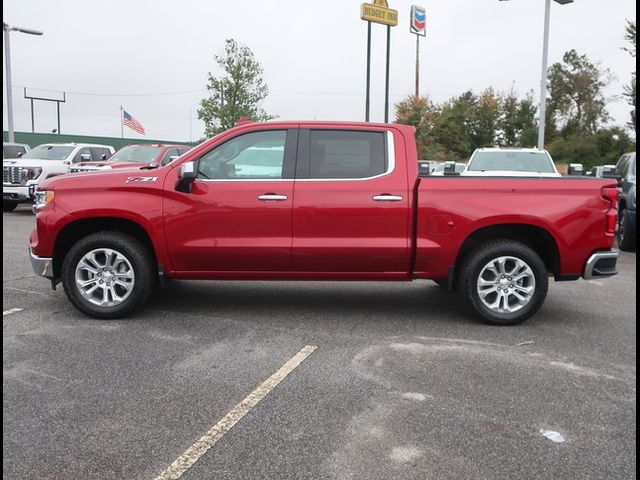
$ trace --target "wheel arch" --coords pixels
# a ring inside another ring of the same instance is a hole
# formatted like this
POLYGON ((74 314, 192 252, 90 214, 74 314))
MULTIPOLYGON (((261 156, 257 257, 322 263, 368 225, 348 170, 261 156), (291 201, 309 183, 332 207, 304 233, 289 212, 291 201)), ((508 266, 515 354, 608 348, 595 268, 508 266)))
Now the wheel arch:
POLYGON ((517 241, 526 245, 537 253, 541 258, 549 272, 556 276, 560 276, 560 256, 557 243, 552 234, 544 228, 536 225, 528 224, 522 224, 506 223, 502 224, 492 225, 479 228, 468 235, 463 242, 456 258, 455 267, 455 272, 459 272, 465 256, 479 245, 490 240, 507 239, 517 241))
POLYGON ((65 225, 56 237, 53 253, 53 268, 54 278, 58 279, 61 275, 63 262, 68 252, 77 241, 89 235, 102 231, 113 231, 123 233, 132 236, 141 242, 148 250, 152 256, 155 264, 157 265, 157 257, 151 237, 148 232, 143 226, 136 222, 131 220, 117 217, 94 217, 76 220, 65 225))

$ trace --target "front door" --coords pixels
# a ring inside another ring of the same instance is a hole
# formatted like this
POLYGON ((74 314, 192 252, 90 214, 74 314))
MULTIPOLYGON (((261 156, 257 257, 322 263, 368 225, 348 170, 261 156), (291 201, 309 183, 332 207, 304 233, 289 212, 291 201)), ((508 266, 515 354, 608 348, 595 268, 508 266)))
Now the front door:
POLYGON ((215 146, 199 158, 199 173, 189 193, 176 192, 169 183, 165 186, 164 213, 166 238, 173 269, 183 272, 246 272, 291 271, 291 266, 293 180, 297 143, 297 129, 255 131, 238 135, 215 146))

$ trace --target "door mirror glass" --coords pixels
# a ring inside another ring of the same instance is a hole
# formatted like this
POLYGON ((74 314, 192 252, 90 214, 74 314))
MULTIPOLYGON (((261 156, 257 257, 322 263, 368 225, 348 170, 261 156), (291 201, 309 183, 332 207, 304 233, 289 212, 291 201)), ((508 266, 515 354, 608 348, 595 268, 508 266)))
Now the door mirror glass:
POLYGON ((570 163, 568 169, 568 175, 573 176, 579 176, 583 175, 583 165, 579 163, 570 163))

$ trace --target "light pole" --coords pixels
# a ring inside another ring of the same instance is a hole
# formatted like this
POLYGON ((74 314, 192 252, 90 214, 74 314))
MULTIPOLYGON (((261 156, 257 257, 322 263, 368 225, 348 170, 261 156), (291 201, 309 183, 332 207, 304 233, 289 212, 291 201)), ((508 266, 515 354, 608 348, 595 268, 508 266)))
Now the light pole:
MULTIPOLYGON (((544 30, 543 43, 542 64, 540 86, 539 126, 538 135, 538 149, 544 149, 545 130, 546 118, 546 101, 547 79, 548 50, 549 40, 550 12, 551 0, 545 0, 544 30)), ((559 4, 564 5, 575 2, 574 0, 553 0, 559 4)), ((499 0, 503 2, 507 0, 499 0)))
POLYGON ((8 125, 8 142, 14 142, 13 108, 12 93, 11 70, 10 43, 10 32, 15 31, 31 35, 36 35, 38 36, 43 35, 43 32, 25 28, 17 27, 13 27, 3 22, 3 26, 5 45, 5 65, 6 73, 7 95, 8 125))

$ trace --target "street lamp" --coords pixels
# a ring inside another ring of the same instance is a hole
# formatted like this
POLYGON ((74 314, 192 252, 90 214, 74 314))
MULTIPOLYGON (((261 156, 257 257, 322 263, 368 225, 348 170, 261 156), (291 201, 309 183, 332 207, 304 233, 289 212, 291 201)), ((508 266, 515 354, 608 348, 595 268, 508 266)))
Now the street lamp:
MULTIPOLYGON (((544 34, 543 39, 542 72, 541 70, 539 121, 538 140, 538 149, 544 149, 545 128, 546 120, 546 101, 547 79, 548 50, 549 40, 550 10, 551 0, 545 0, 544 34)), ((560 5, 564 5, 575 2, 574 0, 553 0, 560 5)))
POLYGON ((5 65, 6 73, 7 95, 8 123, 8 142, 14 142, 13 108, 12 95, 11 68, 10 49, 10 32, 15 31, 31 35, 36 35, 38 36, 43 35, 43 32, 31 29, 10 26, 3 22, 3 27, 5 43, 5 65))

